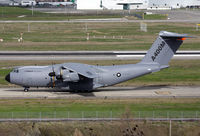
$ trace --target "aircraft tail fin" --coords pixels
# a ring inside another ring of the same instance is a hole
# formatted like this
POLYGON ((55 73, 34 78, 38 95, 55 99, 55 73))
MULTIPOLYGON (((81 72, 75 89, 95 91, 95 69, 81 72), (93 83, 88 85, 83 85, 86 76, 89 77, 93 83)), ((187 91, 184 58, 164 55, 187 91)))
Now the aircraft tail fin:
POLYGON ((191 37, 186 34, 181 34, 164 31, 161 31, 159 34, 159 36, 153 44, 151 48, 150 48, 145 56, 140 63, 156 63, 160 64, 160 66, 164 65, 168 65, 169 62, 178 49, 185 39, 186 38, 191 37))

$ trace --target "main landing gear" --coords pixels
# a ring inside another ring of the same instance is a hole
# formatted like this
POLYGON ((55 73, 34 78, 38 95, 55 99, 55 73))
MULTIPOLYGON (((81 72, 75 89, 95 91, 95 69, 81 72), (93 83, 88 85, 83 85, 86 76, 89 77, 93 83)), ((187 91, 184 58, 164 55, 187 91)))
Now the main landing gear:
POLYGON ((30 87, 24 87, 24 92, 28 92, 30 87))

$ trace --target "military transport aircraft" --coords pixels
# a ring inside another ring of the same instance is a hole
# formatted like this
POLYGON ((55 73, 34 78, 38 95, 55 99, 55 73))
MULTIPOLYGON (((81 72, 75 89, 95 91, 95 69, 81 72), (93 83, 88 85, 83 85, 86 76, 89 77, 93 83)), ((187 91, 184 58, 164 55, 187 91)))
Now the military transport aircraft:
POLYGON ((97 88, 109 86, 123 82, 131 79, 149 74, 153 72, 156 72, 169 67, 169 62, 180 46, 186 38, 191 37, 186 34, 181 34, 164 31, 161 31, 158 37, 153 44, 143 59, 139 63, 135 64, 118 65, 108 66, 99 66, 91 65, 76 63, 68 63, 58 64, 46 66, 29 66, 17 67, 4 78, 8 81, 13 84, 19 85, 24 87, 24 91, 28 91, 30 87, 52 87, 68 89, 74 91, 79 91, 86 92, 91 91, 97 88))

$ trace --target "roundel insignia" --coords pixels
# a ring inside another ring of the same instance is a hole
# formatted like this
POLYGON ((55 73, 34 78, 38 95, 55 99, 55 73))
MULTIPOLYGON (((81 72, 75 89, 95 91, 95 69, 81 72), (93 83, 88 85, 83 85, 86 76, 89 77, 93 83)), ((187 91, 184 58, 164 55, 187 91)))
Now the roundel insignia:
POLYGON ((121 73, 117 73, 116 75, 117 77, 121 77, 121 73))

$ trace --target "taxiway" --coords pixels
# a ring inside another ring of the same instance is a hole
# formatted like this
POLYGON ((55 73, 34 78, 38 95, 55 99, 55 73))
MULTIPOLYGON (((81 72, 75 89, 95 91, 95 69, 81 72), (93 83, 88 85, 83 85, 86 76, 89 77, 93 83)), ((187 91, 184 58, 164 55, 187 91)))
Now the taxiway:
POLYGON ((73 99, 82 98, 80 99, 89 98, 105 98, 103 99, 112 98, 177 98, 181 97, 185 98, 189 97, 200 97, 200 86, 141 86, 139 87, 110 87, 102 88, 98 89, 93 92, 89 93, 74 93, 62 90, 58 90, 49 88, 44 89, 40 88, 36 89, 37 88, 32 88, 28 91, 30 92, 25 92, 24 93, 23 88, 0 88, 0 99, 9 99, 16 98, 14 99, 35 98, 40 98, 44 99, 61 98, 73 99))
MULTIPOLYGON (((0 60, 127 60, 134 59, 136 60, 141 59, 145 56, 147 51, 0 51, 0 60)), ((176 51, 178 52, 174 55, 173 59, 200 59, 200 51, 176 51)))

